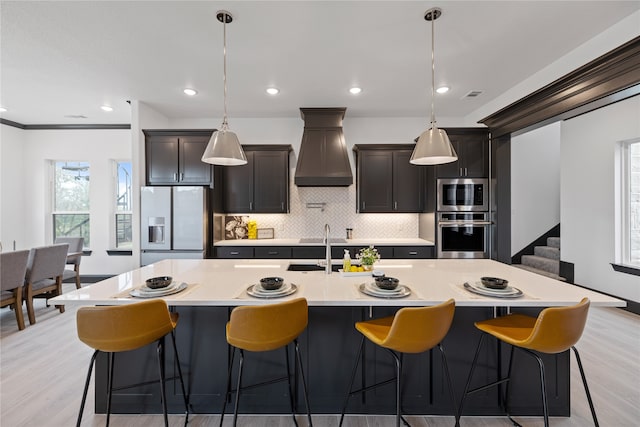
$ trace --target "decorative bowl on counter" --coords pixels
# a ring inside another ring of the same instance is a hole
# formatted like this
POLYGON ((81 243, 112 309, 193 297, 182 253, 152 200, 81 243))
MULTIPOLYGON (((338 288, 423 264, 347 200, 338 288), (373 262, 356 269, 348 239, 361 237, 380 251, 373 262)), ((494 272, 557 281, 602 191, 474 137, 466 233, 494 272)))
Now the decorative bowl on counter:
POLYGON ((155 289, 165 288, 171 284, 173 280, 171 276, 158 276, 160 277, 155 277, 148 279, 147 279, 145 283, 148 288, 155 289))
POLYGON ((264 290, 276 290, 283 286, 284 280, 282 277, 267 277, 260 279, 260 284, 264 290))
POLYGON ((509 283, 508 280, 503 279, 495 277, 481 277, 481 281, 484 286, 491 289, 505 289, 509 283))
POLYGON ((383 276, 378 276, 380 277, 375 277, 375 283, 379 288, 387 290, 392 290, 396 289, 399 283, 399 279, 391 277, 383 276))

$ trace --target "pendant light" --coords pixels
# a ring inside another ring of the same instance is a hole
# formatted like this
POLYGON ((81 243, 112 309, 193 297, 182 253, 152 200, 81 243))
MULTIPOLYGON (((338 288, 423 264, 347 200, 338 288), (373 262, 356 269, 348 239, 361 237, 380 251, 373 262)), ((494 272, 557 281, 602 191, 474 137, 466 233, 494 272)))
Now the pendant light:
POLYGON ((232 166, 247 164, 247 160, 244 152, 235 133, 230 131, 228 127, 227 116, 227 94, 226 61, 226 24, 231 23, 233 19, 231 14, 226 11, 222 10, 217 12, 217 20, 223 23, 223 58, 224 106, 224 112, 223 121, 220 129, 213 133, 202 157, 203 162, 219 165, 232 166))
POLYGON ((424 19, 432 23, 432 29, 431 63, 432 67, 431 128, 425 131, 420 135, 416 144, 410 160, 410 164, 423 165, 433 165, 449 163, 457 160, 457 155, 445 131, 436 126, 434 101, 435 97, 435 47, 434 36, 435 38, 434 23, 441 15, 443 11, 439 8, 431 8, 425 12, 424 19))

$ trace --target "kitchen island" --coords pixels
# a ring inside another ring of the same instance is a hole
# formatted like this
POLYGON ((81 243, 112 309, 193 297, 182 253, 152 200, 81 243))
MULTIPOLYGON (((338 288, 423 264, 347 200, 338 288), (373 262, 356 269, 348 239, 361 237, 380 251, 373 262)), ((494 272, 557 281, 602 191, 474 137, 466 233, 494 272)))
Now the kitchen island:
MULTIPOLYGON (((588 297, 594 306, 625 306, 624 301, 489 260, 477 260, 384 260, 375 266, 389 276, 396 277, 413 292, 408 297, 396 300, 376 298, 360 294, 358 285, 372 278, 360 275, 326 274, 322 271, 287 271, 290 264, 309 264, 310 260, 165 260, 54 298, 52 304, 106 305, 127 304, 138 300, 129 296, 129 292, 150 277, 168 275, 189 285, 185 291, 164 298, 172 309, 181 313, 176 337, 193 409, 197 413, 218 413, 222 405, 229 356, 223 328, 233 306, 266 304, 290 298, 305 297, 309 304, 309 327, 300 339, 309 388, 312 411, 316 413, 339 413, 360 337, 353 325, 356 321, 393 314, 399 307, 433 305, 454 297, 457 306, 452 327, 443 344, 447 352, 457 400, 460 397, 479 335, 472 323, 511 310, 534 315, 545 307, 575 304, 583 297, 588 297), (481 276, 503 277, 525 294, 516 299, 491 298, 469 293, 463 287, 463 282, 477 282, 481 276), (256 299, 247 295, 246 288, 266 276, 280 276, 299 287, 292 296, 274 300, 256 299)), ((452 414, 438 352, 406 356, 403 411, 410 414, 452 414)), ((541 413, 535 362, 524 357, 518 357, 512 387, 511 412, 515 415, 537 415, 541 413)), ((569 385, 569 352, 545 357, 551 415, 566 416, 570 414, 569 385)), ((115 384, 144 382, 155 378, 154 351, 150 347, 138 351, 117 356, 115 384)), ((113 411, 123 413, 160 413, 158 386, 151 384, 114 392, 113 411)), ((243 396, 240 411, 246 413, 287 413, 289 408, 285 384, 248 390, 243 396)), ((393 365, 387 353, 373 346, 367 346, 357 381, 368 384, 392 377, 393 365)), ((348 413, 394 413, 393 385, 368 393, 365 399, 351 399, 348 413)), ((247 383, 267 378, 280 368, 281 353, 250 354, 245 372, 247 383)), ((493 415, 503 413, 497 389, 477 393, 465 403, 465 415, 493 415)), ((508 348, 495 343, 485 347, 475 378, 478 382, 495 379, 499 370, 504 371, 497 353, 507 356, 508 348)), ((106 358, 99 358, 96 374, 96 412, 105 412, 106 378, 106 358)), ((168 399, 170 411, 181 412, 179 388, 171 385, 168 399)), ((175 370, 171 352, 167 352, 168 375, 175 370)))

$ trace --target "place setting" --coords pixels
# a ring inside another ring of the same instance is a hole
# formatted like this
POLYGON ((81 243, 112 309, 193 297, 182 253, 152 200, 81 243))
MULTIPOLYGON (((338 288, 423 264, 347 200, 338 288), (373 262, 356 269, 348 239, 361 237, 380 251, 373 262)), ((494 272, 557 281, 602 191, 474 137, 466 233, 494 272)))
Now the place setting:
POLYGON ((519 289, 509 285, 509 281, 505 279, 494 277, 484 276, 480 280, 473 283, 465 282, 463 285, 466 290, 475 294, 491 297, 500 298, 519 298, 525 294, 519 289))
POLYGON ((297 291, 298 287, 294 283, 285 282, 283 277, 267 277, 260 279, 259 283, 251 285, 246 289, 246 293, 250 296, 257 298, 269 299, 270 298, 279 298, 291 295, 297 291))
POLYGON ((144 284, 128 292, 130 296, 138 298, 148 298, 161 297, 176 294, 183 291, 188 287, 187 283, 175 281, 171 276, 158 276, 146 280, 144 284))
POLYGON ((374 297, 379 298, 395 299, 396 298, 403 298, 411 295, 411 289, 407 286, 399 283, 399 279, 382 275, 383 276, 374 276, 374 282, 365 282, 358 285, 358 290, 363 294, 374 297))

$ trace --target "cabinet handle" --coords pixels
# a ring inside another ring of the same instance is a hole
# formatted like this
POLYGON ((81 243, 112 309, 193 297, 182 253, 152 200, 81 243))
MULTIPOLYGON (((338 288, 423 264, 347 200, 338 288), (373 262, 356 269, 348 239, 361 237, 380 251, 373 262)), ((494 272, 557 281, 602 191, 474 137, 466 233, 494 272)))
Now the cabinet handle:
POLYGON ((173 175, 173 180, 177 182, 178 180, 178 175, 179 174, 175 173, 173 175))
POLYGON ((269 250, 268 255, 277 255, 280 253, 277 251, 270 251, 269 250))
POLYGON ((249 202, 249 210, 252 211, 253 211, 253 202, 249 202))
POLYGON ((409 251, 409 255, 414 256, 418 255, 417 251, 409 251))
POLYGON ((394 210, 398 210, 397 209, 398 204, 397 201, 394 201, 394 210))
POLYGON ((230 251, 230 255, 239 255, 239 251, 230 251))
POLYGON ((362 204, 362 209, 365 210, 366 208, 366 202, 363 201, 362 204))
POLYGON ((184 173, 180 173, 179 175, 180 181, 183 181, 184 179, 184 173))
POLYGON ((284 202, 281 202, 281 211, 284 211, 284 202))
POLYGON ((468 176, 468 168, 465 167, 464 169, 465 173, 465 176, 468 176))

